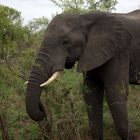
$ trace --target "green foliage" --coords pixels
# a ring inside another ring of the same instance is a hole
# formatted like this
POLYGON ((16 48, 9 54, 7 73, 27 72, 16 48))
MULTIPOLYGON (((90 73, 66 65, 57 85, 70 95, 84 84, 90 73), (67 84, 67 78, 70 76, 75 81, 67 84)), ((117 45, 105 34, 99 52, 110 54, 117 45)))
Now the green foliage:
MULTIPOLYGON (((0 116, 2 119, 4 126, 7 131, 9 135, 9 139, 27 139, 27 137, 34 140, 34 139, 38 139, 39 133, 38 131, 39 127, 35 123, 33 126, 29 119, 28 121, 25 111, 24 104, 24 92, 25 88, 24 85, 24 81, 27 80, 30 69, 34 59, 36 52, 36 48, 35 50, 33 45, 32 43, 30 47, 29 44, 29 35, 30 31, 29 28, 23 26, 22 23, 22 19, 19 12, 14 9, 10 8, 6 6, 0 5, 0 79, 1 77, 0 84, 0 116), (32 133, 37 133, 33 135, 32 134, 32 133), (25 125, 28 124, 28 127, 25 125)), ((1 128, 0 126, 0 131, 3 132, 1 128)), ((2 136, 5 134, 1 132, 2 136)), ((2 139, 1 135, 0 139, 2 139)))
POLYGON ((26 25, 26 29, 27 28, 29 32, 28 33, 28 43, 29 43, 28 45, 33 47, 37 49, 40 45, 44 34, 44 32, 48 25, 49 21, 46 17, 42 17, 40 18, 36 18, 31 21, 28 21, 30 22, 26 25))
POLYGON ((108 11, 108 12, 113 10, 114 8, 115 10, 115 5, 117 4, 117 0, 49 0, 51 1, 56 5, 62 9, 62 11, 70 13, 79 13, 98 10, 104 11, 108 11))
POLYGON ((14 52, 15 40, 17 40, 21 37, 22 33, 20 32, 24 29, 21 28, 21 22, 20 13, 17 11, 11 8, 4 6, 0 5, 0 20, 1 18, 0 23, 0 47, 1 45, 0 52, 0 58, 3 59, 7 59, 5 58, 9 57, 10 53, 16 53, 14 52))

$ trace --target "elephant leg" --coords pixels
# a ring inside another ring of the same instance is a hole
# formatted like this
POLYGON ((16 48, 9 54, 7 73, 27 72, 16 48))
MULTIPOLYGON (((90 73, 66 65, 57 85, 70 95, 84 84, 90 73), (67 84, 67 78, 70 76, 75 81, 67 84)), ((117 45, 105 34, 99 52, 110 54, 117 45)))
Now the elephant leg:
POLYGON ((128 140, 132 139, 130 135, 131 135, 129 131, 128 120, 127 106, 127 102, 128 88, 128 81, 129 75, 128 77, 129 71, 129 59, 127 53, 125 54, 121 54, 117 57, 105 64, 104 69, 103 77, 105 93, 108 104, 113 118, 116 129, 122 140, 128 140))
MULTIPOLYGON (((128 120, 127 109, 126 96, 124 91, 119 91, 118 87, 113 87, 110 89, 111 88, 107 88, 105 92, 107 101, 113 118, 116 129, 118 133, 122 139, 123 140, 128 140, 128 133, 129 129, 128 124, 128 120)), ((121 86, 120 85, 120 89, 122 89, 123 90, 121 86)))
POLYGON ((95 77, 93 72, 87 72, 84 81, 84 97, 85 103, 86 101, 88 115, 90 127, 91 128, 91 132, 93 140, 103 140, 103 102, 104 92, 101 80, 97 77, 97 74, 95 77))

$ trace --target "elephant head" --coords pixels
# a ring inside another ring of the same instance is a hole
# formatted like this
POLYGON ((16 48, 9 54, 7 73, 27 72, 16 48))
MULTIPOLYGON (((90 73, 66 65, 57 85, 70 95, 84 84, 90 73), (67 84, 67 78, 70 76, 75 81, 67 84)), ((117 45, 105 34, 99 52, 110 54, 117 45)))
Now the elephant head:
POLYGON ((44 35, 44 38, 42 42, 41 47, 37 55, 35 62, 32 67, 31 73, 29 77, 29 81, 27 85, 26 94, 26 108, 27 112, 31 118, 36 121, 42 120, 45 116, 45 111, 41 102, 40 101, 40 96, 43 88, 40 85, 46 81, 55 73, 59 71, 63 71, 64 67, 68 69, 73 67, 75 62, 78 61, 78 71, 83 72, 88 71, 97 67, 103 64, 113 57, 123 49, 127 46, 129 40, 129 36, 127 32, 123 27, 120 21, 116 17, 109 14, 98 12, 94 12, 96 13, 91 13, 78 15, 74 14, 62 14, 58 15, 52 20, 48 26, 44 35))

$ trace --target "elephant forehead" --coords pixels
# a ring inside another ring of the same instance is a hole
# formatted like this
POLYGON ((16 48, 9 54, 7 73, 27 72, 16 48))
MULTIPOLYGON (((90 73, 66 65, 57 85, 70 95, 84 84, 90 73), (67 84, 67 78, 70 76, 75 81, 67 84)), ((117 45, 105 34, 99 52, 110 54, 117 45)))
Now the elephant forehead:
POLYGON ((60 26, 69 28, 73 28, 79 24, 79 17, 78 19, 79 16, 78 15, 70 14, 59 14, 61 15, 57 15, 51 22, 52 26, 60 26))
POLYGON ((58 38, 58 35, 60 37, 64 37, 69 34, 70 30, 68 27, 56 26, 54 27, 52 27, 48 29, 45 36, 47 37, 58 38))
POLYGON ((70 29, 67 25, 66 23, 62 22, 63 23, 59 22, 51 22, 47 29, 47 31, 49 31, 51 33, 57 33, 55 32, 61 33, 65 33, 63 32, 67 33, 71 30, 70 29))

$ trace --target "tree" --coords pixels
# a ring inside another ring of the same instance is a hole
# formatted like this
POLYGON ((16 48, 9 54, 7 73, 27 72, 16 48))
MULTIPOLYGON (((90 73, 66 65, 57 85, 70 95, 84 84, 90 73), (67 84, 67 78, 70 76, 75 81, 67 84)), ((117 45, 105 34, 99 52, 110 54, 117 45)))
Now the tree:
POLYGON ((42 18, 35 18, 28 23, 27 27, 29 30, 28 38, 29 40, 29 46, 36 46, 36 49, 39 45, 40 46, 42 40, 45 30, 47 27, 49 22, 48 18, 44 17, 40 17, 42 18))
MULTIPOLYGON (((34 31, 29 28, 30 27, 24 26, 22 24, 22 20, 20 12, 12 8, 2 5, 0 5, 0 139, 8 140, 13 138, 12 137, 11 138, 12 134, 14 139, 16 134, 16 139, 21 139, 23 138, 20 133, 21 138, 17 137, 17 133, 19 133, 19 132, 11 134, 11 127, 12 129, 12 132, 17 132, 16 131, 14 127, 13 128, 11 126, 12 118, 17 121, 15 122, 21 122, 21 115, 16 118, 15 117, 14 115, 17 114, 17 108, 15 111, 13 117, 12 117, 10 112, 13 105, 15 101, 19 103, 21 106, 21 104, 20 100, 16 101, 15 97, 20 94, 23 102, 24 98, 21 96, 23 96, 24 90, 24 82, 27 81, 28 75, 31 68, 32 63, 33 63, 37 48, 39 48, 40 44, 36 44, 34 43, 40 42, 39 38, 34 37, 40 35, 40 31, 44 30, 46 25, 47 25, 45 21, 41 17, 41 20, 37 19, 33 22, 34 26, 32 27, 36 27, 34 31), (33 41, 30 47, 29 46, 29 35, 33 37, 33 41), (8 135, 8 130, 9 132, 10 135, 8 135), (36 46, 36 48, 33 47, 36 46)), ((28 139, 26 138, 24 136, 24 139, 28 139)), ((18 113, 20 114, 20 110, 18 113)), ((39 138, 34 138, 37 139, 39 138)))
POLYGON ((56 5, 62 9, 64 11, 62 12, 74 13, 78 13, 90 11, 97 10, 107 11, 109 12, 113 10, 114 8, 115 10, 115 5, 117 4, 117 0, 49 0, 51 1, 56 5))
POLYGON ((29 22, 28 26, 30 30, 30 31, 35 32, 39 31, 44 30, 46 29, 49 22, 49 21, 46 17, 43 17, 39 18, 35 18, 31 21, 29 22))
MULTIPOLYGON (((28 37, 28 33, 29 31, 27 27, 23 27, 22 24, 22 22, 21 13, 14 9, 3 5, 0 5, 0 64, 1 66, 0 77, 4 77, 5 71, 9 73, 5 75, 5 77, 8 77, 8 74, 11 76, 10 73, 16 77, 16 76, 21 78, 24 79, 24 76, 21 74, 20 67, 22 53, 21 52, 27 47, 28 37)), ((4 78, 3 82, 4 81, 9 78, 4 78)))
POLYGON ((9 57, 15 53, 17 47, 18 49, 19 41, 22 40, 22 42, 24 37, 25 28, 22 27, 22 21, 21 17, 20 12, 19 12, 12 8, 10 8, 6 6, 0 5, 0 59, 5 60, 9 57))

